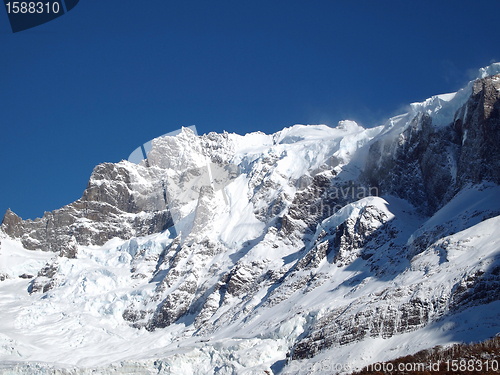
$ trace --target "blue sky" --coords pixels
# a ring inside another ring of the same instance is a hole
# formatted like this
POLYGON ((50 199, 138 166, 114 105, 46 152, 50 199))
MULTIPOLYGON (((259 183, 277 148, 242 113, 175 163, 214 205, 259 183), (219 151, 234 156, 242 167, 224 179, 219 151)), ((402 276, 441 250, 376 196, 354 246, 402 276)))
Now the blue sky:
POLYGON ((318 1, 271 0, 234 1, 83 0, 70 12, 52 22, 12 35, 5 10, 0 9, 0 80, 1 162, 0 215, 10 208, 24 219, 33 219, 80 198, 93 168, 101 162, 120 162, 142 143, 183 126, 196 125, 199 133, 228 131, 242 134, 254 131, 274 132, 297 123, 336 125, 339 120, 352 119, 367 127, 374 126, 402 109, 404 105, 437 94, 455 91, 469 80, 471 72, 500 58, 498 33, 500 1, 318 1))

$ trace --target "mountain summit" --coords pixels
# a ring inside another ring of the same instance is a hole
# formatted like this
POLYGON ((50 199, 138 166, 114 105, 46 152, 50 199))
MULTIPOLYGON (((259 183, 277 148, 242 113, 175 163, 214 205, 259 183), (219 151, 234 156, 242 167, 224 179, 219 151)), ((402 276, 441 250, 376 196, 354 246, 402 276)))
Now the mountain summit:
POLYGON ((199 137, 186 127, 179 135, 155 138, 145 160, 136 165, 127 161, 97 165, 81 198, 38 219, 24 221, 8 209, 0 228, 0 345, 0 372, 77 374, 92 371, 103 373, 218 374, 292 374, 350 372, 374 362, 386 361, 437 345, 484 340, 500 332, 500 110, 500 64, 493 64, 457 93, 439 95, 409 106, 408 112, 392 118, 380 126, 365 129, 352 121, 341 121, 335 129, 324 125, 296 125, 271 135, 258 132, 245 135, 210 133, 199 137))

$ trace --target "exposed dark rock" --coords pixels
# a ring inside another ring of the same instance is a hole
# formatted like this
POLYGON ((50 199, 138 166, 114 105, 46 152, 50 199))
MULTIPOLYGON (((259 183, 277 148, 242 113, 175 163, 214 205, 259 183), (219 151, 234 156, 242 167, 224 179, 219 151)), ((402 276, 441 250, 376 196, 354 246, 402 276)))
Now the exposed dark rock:
POLYGON ((196 289, 196 282, 192 280, 188 280, 183 283, 173 292, 167 295, 167 297, 159 307, 155 313, 153 318, 147 328, 150 330, 167 327, 176 321, 188 311, 196 289))
POLYGON ((366 184, 378 187, 380 194, 391 194, 407 200, 427 214, 432 214, 450 200, 466 183, 478 183, 482 181, 492 181, 500 184, 500 75, 479 80, 474 83, 472 95, 464 106, 457 111, 454 122, 442 128, 433 126, 431 117, 426 114, 420 113, 414 118, 406 129, 393 140, 384 139, 375 142, 370 146, 368 159, 361 177, 366 184))
POLYGON ((500 299, 500 266, 496 266, 486 272, 482 271, 477 271, 473 274, 465 276, 456 286, 451 296, 450 303, 451 309, 454 311, 459 311, 464 309, 473 305, 486 304, 500 299))
MULTIPOLYGON (((298 342, 292 350, 291 359, 301 359, 312 358, 319 352, 333 346, 341 346, 350 344, 368 338, 382 338, 386 339, 398 334, 409 332, 422 328, 430 322, 442 316, 448 304, 436 300, 424 301, 418 298, 412 298, 404 302, 399 302, 395 293, 390 296, 386 295, 380 296, 377 307, 360 309, 355 305, 337 309, 333 311, 313 325, 309 334, 298 342), (392 303, 381 304, 380 300, 392 300, 392 303)), ((405 300, 409 291, 405 290, 402 296, 405 300)))
POLYGON ((474 83, 472 95, 464 106, 457 112, 453 126, 460 136, 461 150, 458 164, 457 179, 457 187, 462 187, 467 183, 477 183, 483 181, 492 181, 500 185, 500 75, 479 80, 474 83))
POLYGON ((376 186, 379 190, 379 194, 391 194, 407 200, 427 214, 432 213, 444 204, 449 197, 449 190, 454 181, 456 166, 456 157, 459 149, 458 136, 451 126, 444 128, 436 128, 432 126, 432 120, 427 114, 418 114, 411 122, 409 126, 395 139, 391 141, 383 140, 378 141, 371 145, 366 165, 361 177, 370 186, 376 186))
POLYGON ((31 294, 34 293, 41 292, 45 293, 50 290, 57 286, 59 282, 56 276, 59 266, 56 262, 49 264, 47 262, 46 266, 39 271, 37 277, 33 280, 28 288, 28 292, 31 294))
POLYGON ((134 236, 142 236, 163 231, 173 225, 170 214, 164 205, 146 215, 135 216, 125 215, 129 213, 137 213, 146 210, 147 204, 139 194, 135 200, 133 193, 134 188, 127 170, 118 164, 105 163, 98 166, 94 169, 86 189, 80 199, 60 209, 45 213, 42 218, 24 221, 9 209, 4 216, 1 227, 6 234, 14 238, 19 238, 26 249, 57 252, 62 256, 72 258, 76 256, 76 245, 102 245, 113 237, 128 239, 134 236))

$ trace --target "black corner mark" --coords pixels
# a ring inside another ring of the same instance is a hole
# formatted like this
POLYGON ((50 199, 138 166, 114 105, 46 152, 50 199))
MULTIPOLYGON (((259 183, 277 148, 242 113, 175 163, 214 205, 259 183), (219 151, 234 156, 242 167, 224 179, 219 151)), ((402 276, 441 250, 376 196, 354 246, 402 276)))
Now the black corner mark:
POLYGON ((66 11, 70 11, 72 9, 78 4, 79 0, 53 0, 31 1, 20 1, 4 0, 5 7, 13 33, 21 31, 38 26, 42 24, 53 20, 65 14, 64 5, 66 5, 66 11))
POLYGON ((4 0, 4 3, 13 33, 19 32, 42 24, 53 20, 63 15, 64 13, 64 9, 61 0, 52 0, 44 2, 24 1, 18 1, 4 0))
POLYGON ((67 12, 69 12, 71 10, 78 4, 79 0, 64 0, 64 4, 65 2, 67 12))

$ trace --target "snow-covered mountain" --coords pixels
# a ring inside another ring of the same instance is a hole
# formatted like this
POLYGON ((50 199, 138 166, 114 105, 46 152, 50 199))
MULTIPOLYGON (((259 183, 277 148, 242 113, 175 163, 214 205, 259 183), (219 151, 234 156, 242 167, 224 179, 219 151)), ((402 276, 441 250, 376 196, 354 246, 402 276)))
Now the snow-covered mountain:
POLYGON ((486 339, 500 331, 500 63, 481 70, 479 77, 457 93, 435 96, 423 102, 411 104, 407 113, 391 118, 383 125, 366 129, 351 121, 341 121, 337 127, 296 125, 271 135, 258 132, 242 136, 228 133, 197 136, 188 128, 179 134, 155 139, 145 161, 136 164, 126 161, 97 165, 80 200, 33 221, 24 221, 9 210, 5 213, 0 232, 0 373, 60 373, 263 374, 293 374, 346 372, 377 361, 384 361, 437 345, 486 339))

